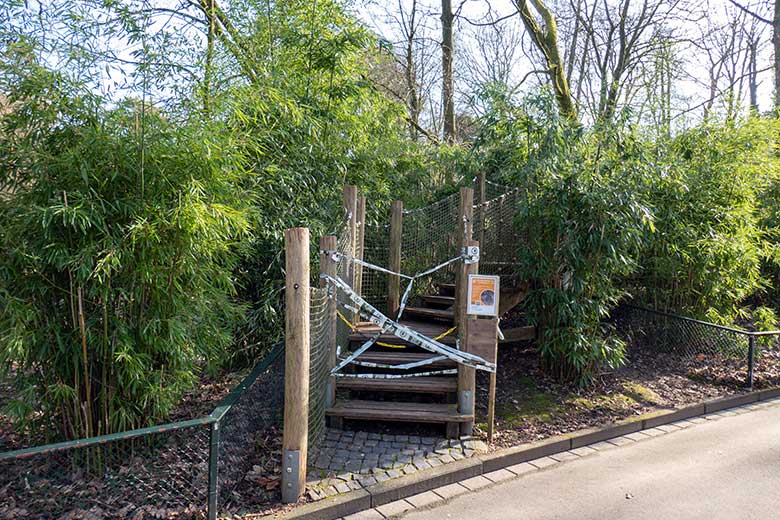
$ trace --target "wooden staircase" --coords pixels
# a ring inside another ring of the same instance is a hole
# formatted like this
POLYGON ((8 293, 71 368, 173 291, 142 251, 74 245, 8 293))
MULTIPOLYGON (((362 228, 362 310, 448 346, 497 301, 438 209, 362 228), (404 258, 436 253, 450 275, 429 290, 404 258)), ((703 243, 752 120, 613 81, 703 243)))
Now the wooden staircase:
MULTIPOLYGON (((473 421, 473 416, 459 413, 457 407, 457 375, 424 375, 401 378, 360 378, 361 373, 410 374, 457 368, 457 364, 450 360, 442 360, 411 370, 385 369, 348 365, 355 375, 336 377, 337 393, 336 403, 325 411, 333 427, 343 428, 343 419, 444 424, 449 438, 459 436, 460 423, 473 421)), ((454 318, 455 284, 438 284, 436 293, 423 295, 417 298, 417 302, 405 309, 401 322, 430 338, 435 338, 452 328, 454 318)), ((362 361, 390 365, 399 365, 429 359, 435 355, 390 334, 382 334, 376 344, 358 358, 362 361)), ((349 349, 354 350, 379 330, 375 324, 361 321, 349 337, 349 349)), ((500 305, 504 308, 503 299, 513 306, 522 301, 521 288, 509 288, 506 293, 502 288, 500 305)), ((533 338, 533 328, 523 327, 509 331, 512 340, 533 338)), ((454 345, 457 331, 437 340, 443 344, 454 345)))
MULTIPOLYGON (((361 373, 409 374, 457 368, 457 364, 449 360, 441 360, 434 363, 410 370, 384 369, 351 365, 355 375, 336 378, 337 398, 335 405, 325 411, 333 426, 341 428, 343 419, 445 424, 447 437, 459 436, 460 423, 472 421, 474 416, 459 413, 457 407, 457 375, 424 375, 401 378, 374 379, 357 377, 361 373)), ((454 284, 441 284, 436 294, 424 295, 419 298, 419 306, 406 307, 401 322, 428 337, 437 337, 451 328, 453 323, 454 284)), ((377 341, 397 348, 375 345, 357 359, 362 361, 392 365, 399 365, 428 359, 436 356, 391 334, 382 334, 377 341)), ((378 331, 377 326, 363 321, 350 336, 350 350, 354 349, 378 331)), ((444 344, 455 345, 456 332, 437 340, 444 344)))

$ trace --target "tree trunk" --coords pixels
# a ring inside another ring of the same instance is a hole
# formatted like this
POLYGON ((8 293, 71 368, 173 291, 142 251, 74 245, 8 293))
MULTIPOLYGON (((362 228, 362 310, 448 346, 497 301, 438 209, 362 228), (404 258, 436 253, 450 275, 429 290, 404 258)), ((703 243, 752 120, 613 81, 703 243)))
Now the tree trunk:
POLYGON ((442 74, 443 83, 442 87, 443 97, 443 132, 445 141, 452 144, 455 140, 454 88, 453 69, 453 21, 454 17, 452 11, 451 0, 442 0, 442 13, 441 17, 442 27, 442 74))
POLYGON ((419 124, 420 105, 415 68, 414 51, 414 44, 416 32, 416 0, 413 0, 411 8, 411 12, 409 16, 409 27, 407 31, 406 62, 406 72, 405 76, 407 89, 406 97, 409 120, 409 132, 411 140, 416 140, 419 134, 418 130, 419 124))
POLYGON ((524 24, 535 45, 544 56, 548 68, 547 72, 551 80, 556 99, 562 115, 572 121, 577 121, 577 111, 571 95, 566 75, 566 70, 558 48, 557 33, 557 26, 555 18, 542 0, 531 0, 535 10, 539 13, 544 24, 544 29, 539 25, 529 9, 527 0, 514 0, 524 24))

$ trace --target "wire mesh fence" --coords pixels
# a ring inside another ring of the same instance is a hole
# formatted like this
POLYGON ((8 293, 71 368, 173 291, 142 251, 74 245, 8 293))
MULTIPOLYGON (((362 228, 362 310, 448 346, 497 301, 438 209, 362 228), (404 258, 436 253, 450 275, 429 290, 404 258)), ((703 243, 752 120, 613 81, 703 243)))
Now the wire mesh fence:
POLYGON ((310 302, 310 334, 309 427, 308 439, 309 447, 316 447, 322 439, 325 432, 327 382, 329 377, 330 327, 334 325, 329 314, 329 305, 328 290, 324 288, 312 288, 310 302))
POLYGON ((88 519, 92 520, 138 518, 216 518, 220 496, 229 497, 258 456, 255 436, 280 423, 280 403, 283 398, 283 344, 278 344, 208 417, 86 439, 0 453, 0 519, 88 519))
MULTIPOLYGON (((364 253, 364 261, 378 266, 387 267, 389 263, 389 239, 390 227, 386 224, 379 224, 375 225, 367 224, 365 228, 364 253)), ((386 313, 387 307, 388 275, 367 267, 363 267, 361 294, 369 303, 381 312, 386 313)))
POLYGON ((649 352, 655 355, 663 355, 670 361, 675 359, 684 363, 691 374, 724 383, 735 382, 751 387, 758 382, 762 387, 780 383, 780 331, 749 331, 720 325, 656 310, 630 305, 621 305, 611 315, 616 331, 629 342, 629 357, 636 352, 649 352), (733 381, 736 376, 740 381, 733 381))
POLYGON ((480 260, 479 267, 480 273, 505 276, 513 276, 519 263, 518 250, 518 242, 522 239, 517 230, 514 220, 523 195, 522 191, 518 188, 510 190, 495 197, 474 205, 474 220, 473 233, 474 239, 480 241, 480 260))

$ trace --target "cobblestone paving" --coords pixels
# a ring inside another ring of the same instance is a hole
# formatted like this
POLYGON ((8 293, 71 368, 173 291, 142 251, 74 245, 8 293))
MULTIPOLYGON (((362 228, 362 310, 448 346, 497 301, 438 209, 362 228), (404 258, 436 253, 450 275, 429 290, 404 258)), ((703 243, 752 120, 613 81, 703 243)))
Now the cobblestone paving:
POLYGON ((385 434, 328 429, 319 449, 309 454, 309 473, 307 479, 307 488, 310 497, 316 500, 410 474, 433 467, 470 457, 487 448, 483 442, 467 437, 456 439, 385 434))

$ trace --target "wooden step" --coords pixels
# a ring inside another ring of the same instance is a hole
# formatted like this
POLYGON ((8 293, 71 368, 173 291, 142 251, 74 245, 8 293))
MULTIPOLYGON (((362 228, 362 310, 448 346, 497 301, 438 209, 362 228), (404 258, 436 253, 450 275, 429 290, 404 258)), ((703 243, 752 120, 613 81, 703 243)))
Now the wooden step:
MULTIPOLYGON (((359 356, 358 360, 376 363, 389 364, 396 365, 420 361, 438 356, 438 354, 414 352, 408 352, 404 350, 399 350, 390 352, 370 351, 366 352, 359 356)), ((419 368, 431 369, 452 368, 456 366, 455 362, 449 359, 445 359, 424 366, 419 368)))
POLYGON ((424 303, 428 304, 439 305, 448 307, 454 305, 455 300, 454 296, 432 295, 422 295, 421 298, 424 303))
POLYGON ((407 307, 404 311, 405 315, 410 317, 430 319, 453 322, 454 314, 453 310, 423 308, 419 307, 407 307))
POLYGON ((442 394, 453 393, 457 391, 457 379, 454 377, 419 377, 397 378, 370 378, 348 377, 339 377, 337 380, 337 387, 353 390, 364 391, 407 392, 433 394, 442 394))
POLYGON ((360 400, 342 400, 326 410, 327 416, 351 419, 410 422, 441 423, 456 423, 472 421, 474 416, 458 413, 456 404, 422 403, 360 400))
MULTIPOLYGON (((427 337, 432 338, 437 337, 449 329, 452 325, 441 322, 434 323, 430 322, 420 322, 409 320, 402 320, 401 323, 413 329, 427 337)), ((353 345, 361 344, 376 333, 380 329, 375 324, 367 322, 361 322, 356 325, 357 331, 350 334, 349 339, 353 345)), ((410 345, 409 343, 391 334, 381 334, 378 340, 379 342, 397 345, 410 345)), ((452 333, 438 340, 442 344, 455 345, 456 333, 452 333)))
POLYGON ((454 296, 456 287, 454 283, 438 283, 436 285, 439 290, 440 294, 444 296, 454 296))

